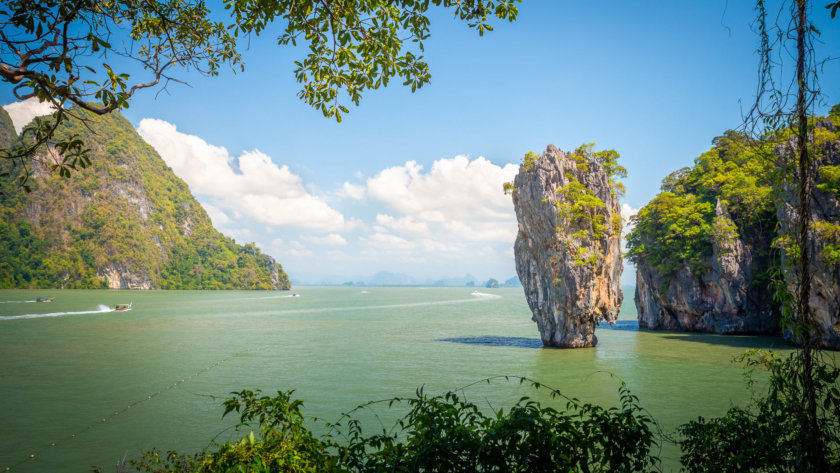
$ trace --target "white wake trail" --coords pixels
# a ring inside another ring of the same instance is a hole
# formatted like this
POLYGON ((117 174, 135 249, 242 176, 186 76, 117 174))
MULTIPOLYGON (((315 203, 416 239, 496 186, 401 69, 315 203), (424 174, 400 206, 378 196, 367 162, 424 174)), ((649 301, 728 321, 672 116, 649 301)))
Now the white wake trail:
POLYGON ((73 315, 78 315, 113 312, 113 309, 100 304, 97 310, 66 312, 60 312, 37 314, 27 314, 21 315, 0 317, 0 321, 16 320, 21 319, 31 319, 51 317, 57 317, 73 315))
POLYGON ((474 303, 496 298, 500 298, 503 296, 489 295, 492 297, 486 298, 477 298, 461 299, 438 301, 430 301, 410 303, 359 306, 304 309, 296 309, 284 310, 256 313, 253 315, 265 315, 269 314, 274 315, 301 314, 320 313, 339 312, 403 308, 457 304, 474 303))

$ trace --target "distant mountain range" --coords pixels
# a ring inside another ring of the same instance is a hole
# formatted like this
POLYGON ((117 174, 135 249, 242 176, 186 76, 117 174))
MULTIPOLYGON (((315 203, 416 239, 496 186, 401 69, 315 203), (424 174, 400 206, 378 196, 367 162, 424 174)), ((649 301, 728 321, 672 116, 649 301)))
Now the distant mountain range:
MULTIPOLYGON (((90 149, 91 166, 74 173, 68 180, 53 172, 51 164, 61 157, 53 150, 44 150, 30 164, 32 193, 27 193, 17 182, 22 167, 11 168, 8 162, 0 163, 1 170, 9 173, 0 180, 3 193, 0 197, 0 287, 16 288, 220 289, 289 289, 289 279, 279 264, 252 244, 242 245, 216 231, 203 207, 195 200, 186 184, 174 174, 153 148, 142 139, 128 121, 117 113, 99 117, 76 111, 90 120, 86 125, 75 120, 61 124, 58 136, 78 135, 90 149)), ((20 140, 6 111, 0 108, 0 146, 7 147, 16 140, 20 140)))
MULTIPOLYGON (((380 271, 372 275, 353 277, 327 276, 317 280, 294 280, 295 285, 334 285, 357 286, 365 285, 372 286, 429 286, 452 287, 485 287, 492 278, 486 279, 479 279, 469 273, 461 277, 431 278, 416 278, 406 274, 380 271)), ((498 282, 498 287, 521 287, 518 277, 514 276, 502 282, 498 282)))

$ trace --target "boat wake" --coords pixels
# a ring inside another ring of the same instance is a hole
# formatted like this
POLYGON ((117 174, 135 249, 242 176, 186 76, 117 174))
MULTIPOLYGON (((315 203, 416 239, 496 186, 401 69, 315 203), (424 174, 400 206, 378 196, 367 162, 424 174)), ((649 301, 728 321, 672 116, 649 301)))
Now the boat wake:
POLYGON ((475 291, 470 294, 473 296, 487 298, 500 298, 503 297, 495 294, 482 293, 482 292, 475 291))
POLYGON ((37 301, 33 300, 25 300, 23 301, 0 301, 0 304, 17 303, 34 303, 37 301))
POLYGON ((370 310, 434 306, 454 304, 476 303, 503 296, 490 295, 490 298, 475 298, 437 301, 430 301, 410 303, 360 306, 350 306, 304 309, 295 309, 255 313, 253 314, 268 315, 281 315, 304 314, 340 312, 348 312, 370 310))
POLYGON ((29 314, 10 316, 0 316, 0 321, 24 319, 30 319, 76 315, 90 314, 111 312, 115 311, 111 308, 100 304, 97 310, 66 312, 58 312, 38 314, 29 314))
POLYGON ((228 299, 224 299, 217 302, 226 301, 224 302, 233 301, 257 300, 262 300, 277 299, 286 298, 299 297, 301 296, 296 293, 294 294, 278 295, 255 297, 242 298, 228 299))

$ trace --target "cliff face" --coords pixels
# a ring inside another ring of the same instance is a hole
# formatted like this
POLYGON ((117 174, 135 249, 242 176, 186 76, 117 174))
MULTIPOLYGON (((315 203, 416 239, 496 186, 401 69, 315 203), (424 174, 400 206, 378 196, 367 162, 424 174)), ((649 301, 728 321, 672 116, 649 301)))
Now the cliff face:
MULTIPOLYGON (((730 235, 726 238, 711 239, 712 254, 704 258, 701 273, 683 265, 672 277, 667 277, 660 271, 643 261, 637 262, 637 278, 635 300, 640 328, 691 331, 730 334, 772 334, 778 332, 778 312, 772 300, 770 288, 756 284, 755 276, 763 271, 767 262, 757 253, 756 248, 768 248, 771 243, 770 235, 752 234, 743 228, 738 236, 730 235)), ((731 228, 735 225, 724 205, 719 200, 715 207, 715 220, 731 228)))
MULTIPOLYGON (((633 220, 636 225, 628 237, 629 256, 637 266, 636 304, 641 328, 732 333, 780 334, 781 305, 773 296, 795 293, 798 272, 790 256, 796 253, 797 201, 793 147, 795 137, 786 130, 772 139, 755 143, 735 131, 716 138, 714 147, 696 159, 694 167, 678 171, 664 180, 661 193, 641 210, 633 220)), ((808 241, 809 266, 812 276, 810 306, 824 347, 840 350, 840 130, 840 107, 835 107, 829 117, 813 119, 810 140, 811 169, 816 181, 811 193, 811 230, 808 241)))
POLYGON ((239 245, 214 229, 208 215, 190 193, 186 184, 180 180, 157 154, 135 131, 129 122, 117 113, 101 117, 90 116, 90 130, 81 123, 69 122, 60 127, 59 134, 78 134, 90 148, 92 165, 75 173, 68 180, 51 172, 50 164, 59 157, 49 150, 42 151, 32 164, 31 193, 27 193, 16 184, 15 179, 21 168, 10 169, 10 175, 2 180, 3 194, 0 201, 0 287, 35 287, 148 289, 289 289, 288 279, 275 260, 252 245, 239 245))
POLYGON ((593 160, 570 156, 550 145, 542 155, 527 157, 514 181, 513 201, 520 229, 514 247, 517 271, 544 345, 556 347, 591 347, 596 345, 595 327, 600 320, 615 321, 622 301, 620 278, 623 267, 620 246, 621 221, 618 200, 603 166, 593 160))
MULTIPOLYGON (((816 123, 814 134, 814 145, 811 170, 816 182, 811 194, 810 216, 813 230, 809 234, 808 245, 809 265, 812 278, 809 304, 818 329, 822 345, 840 351, 840 143, 837 125, 828 118, 816 123)), ((785 180, 782 197, 777 204, 777 211, 780 224, 779 233, 789 241, 793 241, 799 218, 796 208, 798 200, 795 184, 792 180, 785 180)), ((785 269, 784 276, 789 289, 793 294, 799 271, 795 263, 791 261, 787 252, 782 252, 782 265, 785 269)), ((779 153, 790 154, 790 150, 780 146, 779 153)), ((785 333, 786 338, 790 338, 790 333, 785 333)), ((836 122, 840 122, 840 117, 836 117, 836 122)))
POLYGON ((11 118, 7 112, 0 106, 0 148, 8 148, 14 141, 17 137, 11 118))

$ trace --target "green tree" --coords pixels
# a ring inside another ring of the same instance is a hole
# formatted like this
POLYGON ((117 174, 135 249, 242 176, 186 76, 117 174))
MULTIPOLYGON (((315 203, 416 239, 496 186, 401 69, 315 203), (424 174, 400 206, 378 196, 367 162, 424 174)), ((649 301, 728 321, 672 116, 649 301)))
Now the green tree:
MULTIPOLYGON (((793 171, 797 198, 796 207, 797 218, 792 270, 796 276, 794 296, 784 311, 788 328, 800 345, 799 356, 790 375, 798 378, 802 388, 797 409, 792 414, 799 426, 796 437, 802 464, 801 471, 829 471, 826 456, 827 445, 822 441, 824 432, 818 414, 819 393, 817 388, 821 369, 818 360, 819 347, 818 332, 810 302, 812 280, 809 241, 813 226, 811 219, 811 202, 815 178, 811 164, 813 159, 809 134, 810 130, 808 117, 820 97, 818 74, 821 67, 815 56, 814 44, 820 34, 809 18, 813 2, 806 0, 794 0, 782 2, 775 24, 769 22, 764 0, 757 0, 758 32, 761 39, 758 95, 746 123, 770 132, 789 127, 795 131, 791 144, 793 159, 789 169, 793 171), (795 59, 794 76, 790 78, 782 73, 778 58, 789 57, 795 59)), ((833 1, 826 6, 834 19, 839 4, 833 1)))
MULTIPOLYGON (((357 105, 365 91, 385 86, 395 77, 414 90, 430 82, 430 70, 422 55, 424 41, 430 36, 429 7, 447 8, 481 35, 493 29, 488 20, 493 17, 514 22, 520 0, 413 0, 338 2, 323 0, 223 0, 229 16, 213 15, 203 0, 7 0, 0 7, 0 80, 13 86, 17 99, 35 98, 50 103, 56 112, 49 117, 36 119, 16 146, 0 152, 0 157, 25 168, 42 145, 53 146, 63 158, 52 165, 63 177, 90 165, 89 148, 79 136, 56 137, 57 126, 69 118, 84 119, 74 107, 100 115, 126 108, 137 91, 178 81, 177 72, 188 68, 213 77, 223 67, 243 67, 236 40, 251 34, 261 35, 270 24, 282 25, 279 45, 307 45, 305 56, 296 62, 295 77, 302 87, 297 96, 329 117, 341 121, 342 114, 349 112, 342 99, 347 99, 357 105), (136 80, 126 73, 128 63, 140 63, 145 77, 136 80)), ((25 185, 30 172, 20 173, 21 183, 25 185)))

